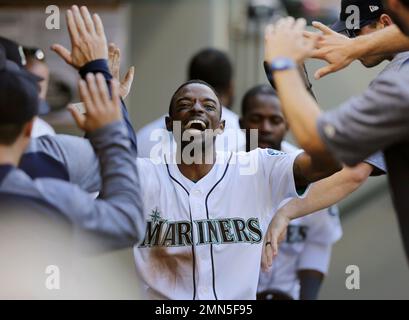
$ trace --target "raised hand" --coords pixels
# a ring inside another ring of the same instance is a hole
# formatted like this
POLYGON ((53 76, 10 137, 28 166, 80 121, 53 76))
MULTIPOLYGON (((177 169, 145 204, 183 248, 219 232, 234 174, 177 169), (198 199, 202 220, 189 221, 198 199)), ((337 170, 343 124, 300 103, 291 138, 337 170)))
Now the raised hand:
POLYGON ((65 62, 77 69, 94 60, 101 59, 108 59, 108 51, 107 42, 102 22, 98 14, 94 14, 91 16, 86 6, 82 6, 80 10, 77 6, 72 6, 72 9, 67 10, 66 17, 67 24, 71 42, 71 52, 60 44, 55 44, 50 48, 66 61, 65 62))
POLYGON ((120 71, 121 55, 120 50, 114 43, 110 43, 108 49, 108 62, 110 71, 114 79, 120 82, 120 90, 119 88, 121 98, 124 99, 127 97, 131 89, 134 77, 134 66, 130 67, 122 81, 120 79, 120 71))
POLYGON ((270 64, 275 58, 284 57, 293 59, 296 63, 300 64, 304 62, 305 59, 310 57, 317 41, 318 41, 318 35, 315 37, 304 37, 303 34, 306 24, 306 19, 298 19, 296 20, 292 17, 287 17, 279 20, 276 24, 267 26, 265 33, 265 61, 270 64))
POLYGON ((110 97, 105 78, 101 73, 96 75, 89 73, 86 77, 86 81, 82 80, 79 81, 79 92, 85 108, 85 114, 83 114, 76 108, 70 105, 69 109, 75 120, 79 128, 87 132, 91 132, 122 119, 121 105, 119 93, 119 84, 116 80, 112 80, 111 84, 112 98, 110 97))
MULTIPOLYGON (((314 76, 317 80, 331 73, 337 72, 351 64, 356 58, 354 54, 353 40, 336 32, 319 22, 313 22, 313 26, 318 30, 321 31, 321 35, 318 40, 315 49, 312 54, 312 58, 314 58, 326 61, 329 64, 316 71, 314 76)), ((307 31, 303 33, 306 38, 316 37, 317 33, 307 32, 307 31)))
POLYGON ((285 239, 287 230, 290 220, 284 213, 278 211, 272 220, 265 235, 263 243, 261 266, 263 271, 268 271, 269 268, 271 268, 274 257, 276 257, 278 253, 278 249, 279 243, 285 239))

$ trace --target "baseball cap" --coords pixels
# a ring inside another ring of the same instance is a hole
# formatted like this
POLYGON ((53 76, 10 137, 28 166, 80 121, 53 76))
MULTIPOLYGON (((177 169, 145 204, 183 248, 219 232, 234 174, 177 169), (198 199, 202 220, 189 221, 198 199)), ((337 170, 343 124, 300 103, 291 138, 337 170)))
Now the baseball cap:
POLYGON ((7 59, 6 54, 6 50, 0 43, 0 124, 22 124, 28 121, 38 114, 39 97, 38 92, 38 78, 19 67, 19 65, 14 62, 7 59))
POLYGON ((379 19, 384 12, 384 7, 381 0, 341 0, 341 11, 339 20, 330 27, 335 31, 339 33, 345 33, 352 38, 354 35, 353 30, 348 28, 346 24, 347 19, 350 17, 353 11, 347 10, 351 6, 355 6, 359 8, 360 17, 359 25, 359 29, 364 27, 379 19))
POLYGON ((26 63, 25 55, 23 51, 23 47, 15 42, 9 39, 2 37, 0 37, 0 43, 5 50, 6 55, 7 59, 16 63, 19 67, 23 67, 26 63))

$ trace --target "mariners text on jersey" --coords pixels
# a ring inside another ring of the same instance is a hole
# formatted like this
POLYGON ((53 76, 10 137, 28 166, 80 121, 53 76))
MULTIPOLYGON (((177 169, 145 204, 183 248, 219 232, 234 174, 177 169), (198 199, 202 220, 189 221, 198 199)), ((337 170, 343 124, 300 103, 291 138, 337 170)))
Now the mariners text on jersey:
POLYGON ((167 247, 190 246, 193 244, 193 232, 198 236, 195 245, 222 244, 235 243, 249 243, 256 244, 261 242, 262 238, 262 232, 258 218, 252 218, 245 220, 241 218, 229 218, 201 220, 195 220, 193 226, 190 221, 169 221, 161 218, 159 210, 155 209, 152 212, 150 221, 147 221, 145 236, 139 247, 151 247, 160 246, 167 247))

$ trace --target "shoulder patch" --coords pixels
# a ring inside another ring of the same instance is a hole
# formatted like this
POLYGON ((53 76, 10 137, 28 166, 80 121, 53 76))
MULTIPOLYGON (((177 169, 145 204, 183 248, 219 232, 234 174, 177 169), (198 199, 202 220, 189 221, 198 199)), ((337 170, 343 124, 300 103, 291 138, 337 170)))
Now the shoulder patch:
POLYGON ((285 155, 287 154, 284 152, 272 149, 267 149, 267 151, 268 155, 272 156, 276 156, 285 155))
POLYGON ((339 217, 339 210, 338 206, 334 205, 328 208, 328 214, 333 217, 339 217))

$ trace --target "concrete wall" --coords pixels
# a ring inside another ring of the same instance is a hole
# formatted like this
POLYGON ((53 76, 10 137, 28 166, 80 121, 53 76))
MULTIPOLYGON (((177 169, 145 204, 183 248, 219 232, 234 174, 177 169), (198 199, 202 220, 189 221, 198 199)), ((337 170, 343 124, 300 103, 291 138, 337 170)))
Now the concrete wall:
POLYGON ((213 1, 189 1, 183 0, 159 1, 139 1, 132 4, 130 23, 131 57, 130 61, 136 67, 136 76, 132 93, 130 98, 129 107, 132 118, 137 128, 167 112, 171 95, 180 84, 186 80, 187 64, 192 55, 204 47, 213 46, 226 50, 227 38, 227 27, 223 20, 227 2, 223 0, 213 1))

